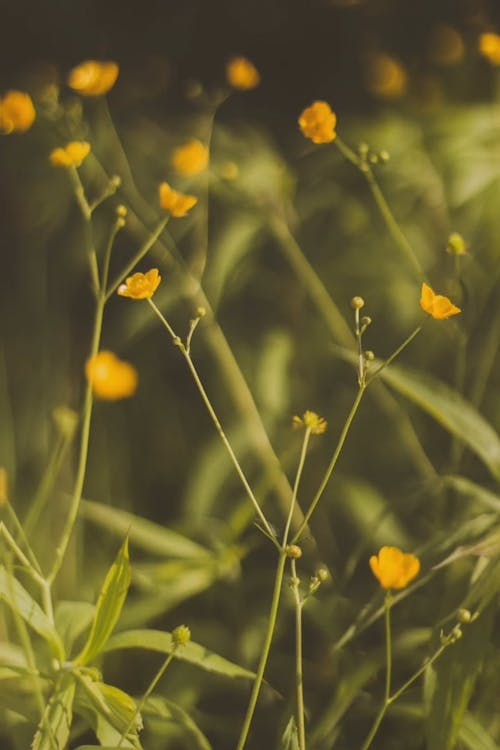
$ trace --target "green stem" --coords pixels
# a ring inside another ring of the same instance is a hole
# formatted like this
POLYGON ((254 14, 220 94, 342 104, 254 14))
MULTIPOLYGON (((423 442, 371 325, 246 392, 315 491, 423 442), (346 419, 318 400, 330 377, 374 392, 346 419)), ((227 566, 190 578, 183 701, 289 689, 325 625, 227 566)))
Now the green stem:
POLYGON ((281 549, 275 576, 274 588, 267 629, 266 635, 255 680, 253 686, 243 725, 237 746, 237 750, 243 750, 246 744, 263 680, 276 625, 280 599, 283 583, 285 566, 287 558, 285 552, 281 549))
POLYGON ((392 655, 391 632, 391 623, 390 616, 392 600, 390 591, 387 591, 385 599, 385 629, 386 651, 386 673, 384 699, 382 706, 362 747, 362 750, 368 750, 380 726, 390 704, 391 675, 392 673, 392 655))
POLYGON ((303 601, 301 600, 299 588, 299 580, 297 576, 295 559, 291 559, 292 588, 295 608, 295 656, 297 719, 299 750, 306 750, 305 723, 305 714, 303 688, 303 658, 302 643, 303 639, 302 630, 302 621, 303 601))
POLYGON ((403 342, 373 373, 370 373, 367 382, 367 386, 388 366, 392 363, 411 342, 418 334, 421 330, 423 326, 418 326, 403 342))
POLYGON ((293 489, 292 498, 284 532, 282 545, 283 549, 287 544, 291 525, 297 500, 298 490, 304 466, 308 446, 311 434, 311 430, 308 426, 305 431, 304 436, 300 458, 293 489))
POLYGON ((266 518, 252 490, 237 458, 208 396, 188 350, 182 341, 176 334, 166 319, 162 314, 152 299, 147 299, 150 306, 170 335, 174 344, 179 348, 187 364, 199 392, 212 420, 221 439, 228 453, 246 492, 264 528, 267 535, 273 542, 279 548, 275 533, 266 518))

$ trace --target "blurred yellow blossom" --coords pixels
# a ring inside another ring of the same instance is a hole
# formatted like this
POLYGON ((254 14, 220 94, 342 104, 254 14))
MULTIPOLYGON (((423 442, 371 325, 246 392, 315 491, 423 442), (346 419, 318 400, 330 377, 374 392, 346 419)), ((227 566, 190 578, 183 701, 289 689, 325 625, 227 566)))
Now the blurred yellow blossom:
POLYGON ((184 176, 194 176, 204 171, 208 165, 209 157, 209 152, 207 147, 200 141, 195 138, 185 144, 175 149, 172 156, 172 165, 177 172, 184 176))
POLYGON ((432 31, 430 37, 429 56, 433 63, 443 66, 451 66, 458 63, 463 59, 465 51, 465 47, 463 39, 460 33, 453 27, 443 24, 438 24, 432 31))
POLYGON ((137 372, 133 366, 127 362, 121 360, 113 353, 109 351, 101 351, 87 361, 85 369, 86 376, 91 385, 94 395, 99 399, 114 401, 130 397, 135 393, 138 383, 138 377, 137 372))
POLYGON ((223 179, 230 180, 234 180, 238 178, 239 174, 239 170, 238 166, 235 162, 231 161, 226 161, 221 165, 220 170, 220 174, 223 179))
POLYGON ((118 77, 119 72, 119 68, 118 64, 112 61, 102 61, 90 60, 82 63, 71 70, 68 76, 68 85, 75 91, 83 96, 100 96, 106 94, 114 85, 118 77))
POLYGON ((367 72, 367 87, 372 94, 379 97, 389 99, 395 99, 401 97, 406 92, 407 86, 407 74, 405 69, 401 63, 394 58, 386 54, 380 53, 371 58, 367 72))
POLYGON ((405 553, 395 547, 385 546, 380 549, 378 556, 372 556, 369 561, 370 568, 382 587, 387 590, 392 589, 403 589, 420 573, 420 560, 414 555, 405 553))
POLYGON ((480 34, 479 43, 479 50, 482 56, 486 58, 493 66, 500 66, 500 35, 492 32, 480 34))
POLYGON ((233 57, 228 63, 226 67, 226 77, 229 83, 233 88, 244 91, 256 88, 260 82, 260 74, 252 62, 243 57, 233 57))
POLYGON ((320 144, 332 142, 336 137, 335 127, 336 125, 336 116, 327 102, 323 101, 315 101, 312 105, 304 110, 301 114, 298 121, 300 129, 303 135, 311 140, 316 144, 320 144))
POLYGON ((295 428, 299 429, 303 427, 310 430, 311 434, 318 435, 323 434, 327 429, 327 421, 316 413, 312 411, 307 410, 302 417, 296 416, 293 417, 293 424, 295 428))
POLYGON ((30 129, 35 119, 36 115, 35 109, 31 97, 27 93, 15 90, 12 90, 7 92, 3 98, 0 98, 0 133, 9 134, 16 132, 23 133, 30 129))
POLYGON ((87 142, 72 141, 63 148, 55 148, 50 154, 49 158, 52 165, 58 167, 79 167, 87 156, 89 155, 91 148, 90 144, 87 142))
POLYGON ((121 296, 137 300, 149 299, 153 297, 161 281, 161 277, 157 268, 154 268, 145 273, 136 273, 126 279, 125 283, 121 284, 118 288, 117 293, 121 296))
POLYGON ((168 212, 174 217, 184 217, 196 204, 198 200, 195 196, 183 194, 171 188, 171 186, 166 182, 162 182, 159 187, 159 198, 161 207, 168 212))
POLYGON ((7 471, 4 466, 0 466, 0 507, 4 506, 9 502, 8 497, 8 478, 7 471))
POLYGON ((436 294, 430 286, 425 283, 422 284, 420 304, 421 308, 435 319, 442 320, 461 313, 461 308, 456 306, 445 296, 436 294))

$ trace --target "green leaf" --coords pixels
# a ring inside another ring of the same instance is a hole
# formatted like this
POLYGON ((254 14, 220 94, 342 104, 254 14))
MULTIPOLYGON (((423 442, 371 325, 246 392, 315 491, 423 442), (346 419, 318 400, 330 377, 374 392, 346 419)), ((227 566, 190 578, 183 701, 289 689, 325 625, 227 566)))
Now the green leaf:
POLYGON ((459 733, 459 737, 462 743, 470 750, 499 750, 499 747, 492 737, 473 715, 467 712, 464 717, 459 733))
POLYGON ((54 748, 66 748, 72 723, 75 689, 75 677, 70 673, 64 673, 61 678, 44 712, 40 726, 34 738, 31 750, 54 750, 54 748))
POLYGON ((125 748, 130 747, 141 748, 137 735, 142 727, 141 715, 137 711, 137 705, 134 699, 127 693, 114 686, 98 681, 93 681, 89 675, 78 673, 78 690, 75 702, 75 710, 82 714, 94 730, 102 746, 113 746, 120 741, 124 732, 128 729, 127 736, 123 741, 121 747, 125 748))
POLYGON ((120 616, 129 588, 131 577, 127 538, 121 548, 115 561, 109 570, 100 593, 90 634, 86 644, 79 656, 75 660, 76 664, 84 665, 93 660, 102 650, 111 635, 120 616))
POLYGON ((96 608, 95 605, 82 601, 62 601, 57 603, 55 610, 55 619, 57 631, 61 637, 65 645, 67 652, 70 653, 75 642, 85 631, 90 625, 95 615, 96 608))
POLYGON ((174 724, 179 728, 189 741, 189 746, 198 750, 212 750, 211 744, 205 735, 184 708, 171 700, 160 696, 150 696, 143 707, 143 713, 144 717, 151 721, 158 720, 162 722, 170 722, 174 724))
POLYGON ((5 567, 0 566, 0 601, 4 601, 12 610, 25 620, 27 624, 45 640, 49 643, 57 658, 64 660, 65 656, 63 644, 54 627, 39 605, 13 575, 9 574, 5 567))
MULTIPOLYGON (((175 650, 175 657, 181 660, 186 661, 205 670, 233 678, 256 679, 254 673, 212 652, 200 645, 191 641, 184 646, 175 650)), ((136 629, 114 635, 108 642, 104 651, 109 652, 123 649, 138 648, 168 654, 174 652, 174 646, 171 633, 150 629, 136 629)))
POLYGON ((497 494, 466 478, 459 475, 449 475, 443 477, 442 480, 446 487, 454 489, 457 493, 478 501, 485 506, 494 510, 500 513, 500 495, 497 494))
POLYGON ((299 750, 298 732, 295 717, 291 716, 284 731, 280 741, 279 750, 299 750))
POLYGON ((157 524, 128 512, 99 503, 88 500, 82 500, 82 512, 85 518, 122 537, 127 534, 131 543, 151 553, 167 557, 198 559, 211 557, 211 552, 202 546, 182 535, 157 524))

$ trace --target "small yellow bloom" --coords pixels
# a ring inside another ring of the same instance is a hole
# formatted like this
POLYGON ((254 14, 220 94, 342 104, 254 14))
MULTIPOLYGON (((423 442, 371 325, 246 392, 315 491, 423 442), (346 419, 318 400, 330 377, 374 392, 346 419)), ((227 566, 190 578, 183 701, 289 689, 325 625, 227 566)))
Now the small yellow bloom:
POLYGON ((479 48, 480 54, 484 57, 494 66, 500 66, 500 35, 491 32, 480 34, 479 43, 479 48))
POLYGON ((207 147, 200 141, 196 139, 193 139, 182 146, 175 149, 172 156, 172 165, 177 172, 184 176, 194 176, 201 173, 206 169, 209 159, 209 152, 207 147))
POLYGON ((226 79, 233 88, 244 91, 256 88, 260 82, 260 74, 252 62, 243 57, 235 57, 230 60, 226 67, 226 79))
POLYGON ((91 149, 89 142, 83 142, 74 141, 69 143, 63 148, 57 148, 52 151, 49 157, 50 161, 53 166, 65 168, 72 167, 80 167, 82 163, 89 154, 91 149))
POLYGON ((106 94, 114 85, 118 77, 119 72, 119 68, 118 64, 112 61, 102 61, 90 60, 82 63, 71 70, 68 76, 68 85, 75 91, 83 96, 100 96, 106 94))
POLYGON ((137 300, 149 299, 153 297, 161 281, 161 277, 157 268, 153 268, 144 274, 142 273, 136 273, 126 279, 125 283, 121 284, 118 288, 117 293, 121 296, 137 300))
POLYGON ((302 417, 296 416, 293 417, 293 424, 296 429, 304 427, 310 430, 311 434, 318 435, 323 434, 327 429, 327 421, 316 413, 308 410, 304 413, 302 417))
POLYGON ((9 134, 16 132, 23 133, 30 129, 35 119, 36 115, 35 109, 31 98, 29 94, 19 91, 13 90, 8 92, 3 98, 0 98, 0 133, 9 134))
POLYGON ((8 496, 8 479, 7 470, 2 466, 0 466, 0 507, 7 505, 9 501, 8 496))
POLYGON ((113 353, 109 351, 101 351, 87 361, 85 369, 86 376, 92 387, 93 392, 96 397, 104 400, 115 401, 130 397, 135 393, 138 383, 138 374, 134 367, 127 362, 121 360, 113 353))
POLYGON ((411 554, 404 553, 396 547, 385 546, 380 549, 378 556, 372 556, 369 561, 370 567, 373 573, 384 589, 403 589, 420 573, 420 562, 418 558, 411 554))
POLYGON ((445 296, 436 294, 428 284, 422 283, 420 305, 423 310, 434 318, 440 320, 446 319, 462 312, 461 308, 456 306, 445 296))
POLYGON ((159 198, 161 207, 168 212, 174 217, 184 217, 195 206, 198 201, 197 197, 190 195, 183 194, 171 188, 171 186, 166 182, 162 182, 159 187, 159 198))
POLYGON ((304 110, 301 114, 298 121, 300 129, 303 135, 311 140, 316 144, 320 144, 332 142, 336 137, 335 127, 336 125, 336 116, 327 102, 323 101, 315 101, 312 105, 304 110))
POLYGON ((372 58, 367 74, 367 86, 371 93, 382 98, 389 99, 395 99, 400 97, 406 92, 407 86, 407 74, 405 69, 400 62, 388 55, 384 54, 378 54, 372 58))

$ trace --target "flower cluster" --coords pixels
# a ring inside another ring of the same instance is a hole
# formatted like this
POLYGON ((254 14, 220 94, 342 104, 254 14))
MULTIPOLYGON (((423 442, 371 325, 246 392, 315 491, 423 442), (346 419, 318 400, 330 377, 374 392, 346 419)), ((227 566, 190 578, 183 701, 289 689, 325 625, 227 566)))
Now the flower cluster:
POLYGON ((434 318, 440 320, 446 319, 455 315, 461 313, 461 309, 452 303, 449 298, 443 295, 436 294, 430 286, 423 282, 422 286, 420 304, 423 310, 434 318))
POLYGON ((196 139, 193 139, 174 150, 172 157, 172 165, 178 174, 185 176, 194 176, 204 171, 208 165, 209 157, 209 152, 207 147, 200 141, 196 139))
POLYGON ((68 85, 75 91, 82 96, 95 97, 104 95, 114 86, 119 74, 119 66, 114 61, 102 61, 90 60, 82 63, 71 70, 68 76, 68 85))
POLYGON ((2 98, 0 98, 0 132, 4 134, 19 133, 23 133, 30 129, 36 117, 36 112, 31 97, 27 93, 15 90, 11 90, 2 98))
POLYGON ((311 434, 318 435, 322 434, 326 431, 328 426, 327 421, 316 413, 312 411, 307 410, 302 417, 296 416, 293 417, 293 424, 296 429, 305 428, 310 430, 311 434))
POLYGON ((406 587, 420 573, 420 560, 414 555, 402 552, 399 548, 388 546, 384 546, 380 550, 377 556, 372 556, 369 561, 370 567, 373 573, 380 583, 381 587, 387 590, 392 589, 398 590, 406 587))
POLYGON ((336 116, 327 102, 323 101, 315 101, 312 105, 304 110, 301 114, 298 121, 300 129, 303 135, 311 140, 316 144, 322 144, 332 142, 336 137, 335 127, 336 125, 336 116))
POLYGON ((72 141, 63 148, 57 148, 52 151, 49 157, 50 161, 53 166, 65 168, 74 167, 79 167, 91 151, 90 143, 83 141, 72 141))
POLYGON ((94 396, 102 400, 115 401, 130 397, 135 393, 138 383, 138 374, 134 367, 129 363, 119 359, 115 354, 109 351, 101 351, 87 361, 85 371, 87 379, 91 385, 94 396))
POLYGON ((226 67, 226 76, 227 80, 232 87, 238 90, 244 91, 256 88, 260 82, 260 74, 252 62, 243 57, 235 57, 230 60, 226 67))
POLYGON ((145 273, 136 273, 126 279, 125 283, 121 284, 118 288, 117 293, 121 296, 137 300, 149 299, 153 296, 161 282, 161 277, 157 268, 154 268, 145 273))
POLYGON ((167 182, 162 182, 159 187, 159 199, 161 207, 168 212, 174 217, 184 217, 196 204, 198 200, 197 197, 191 195, 187 195, 174 190, 167 182))

